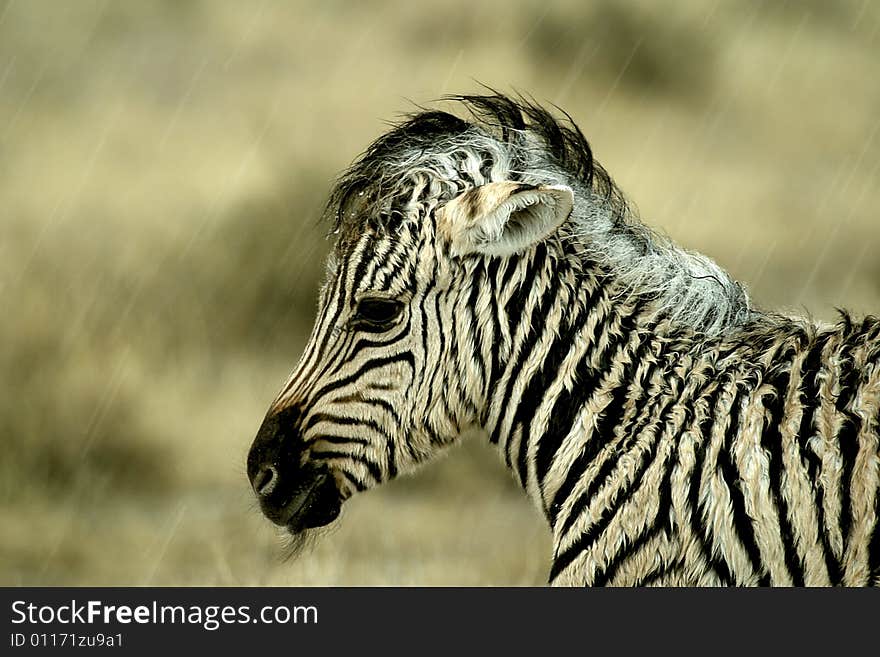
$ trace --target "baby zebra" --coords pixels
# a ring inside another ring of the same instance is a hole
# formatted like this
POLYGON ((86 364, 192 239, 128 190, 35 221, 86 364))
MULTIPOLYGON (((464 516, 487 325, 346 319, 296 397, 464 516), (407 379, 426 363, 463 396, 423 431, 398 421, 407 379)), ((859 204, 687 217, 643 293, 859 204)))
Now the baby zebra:
POLYGON ((554 550, 549 580, 554 585, 880 585, 878 414, 880 410, 880 319, 842 317, 832 326, 755 309, 741 286, 706 256, 685 251, 640 223, 569 117, 562 121, 531 102, 490 95, 458 97, 469 111, 467 120, 439 110, 416 114, 380 138, 340 177, 327 205, 335 240, 313 332, 299 364, 274 401, 249 452, 247 472, 265 515, 294 534, 332 522, 349 496, 408 472, 452 444, 467 427, 482 428, 553 530, 554 550))

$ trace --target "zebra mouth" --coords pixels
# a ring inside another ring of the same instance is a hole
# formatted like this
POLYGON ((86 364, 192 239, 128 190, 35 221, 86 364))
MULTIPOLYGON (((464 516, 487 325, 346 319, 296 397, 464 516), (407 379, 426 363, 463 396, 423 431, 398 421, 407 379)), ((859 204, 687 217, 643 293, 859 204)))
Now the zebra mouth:
POLYGON ((333 477, 328 472, 322 472, 298 489, 287 503, 283 507, 276 522, 285 527, 291 534, 297 534, 307 529, 327 525, 337 518, 341 509, 341 498, 333 477))

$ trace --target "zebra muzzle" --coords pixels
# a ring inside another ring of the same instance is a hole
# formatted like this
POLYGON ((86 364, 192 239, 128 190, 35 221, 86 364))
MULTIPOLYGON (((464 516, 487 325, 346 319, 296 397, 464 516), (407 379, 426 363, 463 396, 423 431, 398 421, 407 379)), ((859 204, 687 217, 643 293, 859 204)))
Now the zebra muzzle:
POLYGON ((303 463, 295 429, 291 429, 292 422, 288 412, 283 414, 271 414, 265 419, 249 452, 247 466, 248 476, 259 502, 262 513, 273 523, 285 527, 292 533, 298 533, 306 529, 326 525, 333 521, 340 513, 342 497, 332 474, 326 467, 319 464, 303 463))
POLYGON ((306 529, 327 525, 339 516, 342 500, 332 475, 326 471, 317 470, 307 467, 299 472, 294 485, 287 484, 273 472, 255 477, 254 486, 263 514, 275 524, 285 527, 292 533, 298 533, 306 529))

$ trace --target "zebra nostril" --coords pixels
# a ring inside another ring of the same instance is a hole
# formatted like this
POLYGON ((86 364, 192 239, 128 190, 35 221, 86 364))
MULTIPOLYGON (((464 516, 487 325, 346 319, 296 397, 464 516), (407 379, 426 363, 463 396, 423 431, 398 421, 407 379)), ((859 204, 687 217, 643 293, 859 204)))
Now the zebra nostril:
POLYGON ((275 489, 278 479, 277 469, 272 465, 264 465, 259 471, 254 478, 252 483, 255 491, 258 495, 264 497, 269 495, 275 489))

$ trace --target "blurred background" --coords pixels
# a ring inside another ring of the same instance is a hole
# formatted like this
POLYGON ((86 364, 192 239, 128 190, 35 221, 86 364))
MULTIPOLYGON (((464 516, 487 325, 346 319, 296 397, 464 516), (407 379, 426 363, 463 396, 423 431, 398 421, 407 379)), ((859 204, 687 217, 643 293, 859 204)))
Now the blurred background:
POLYGON ((351 500, 340 522, 296 560, 283 561, 280 537, 256 509, 245 476, 245 456, 264 412, 297 360, 312 322, 327 243, 317 217, 334 176, 401 114, 446 94, 479 91, 479 82, 562 106, 577 120, 603 163, 649 223, 689 247, 708 253, 746 283, 759 304, 832 320, 837 305, 861 313, 880 313, 880 3, 871 1, 578 0, 521 2, 316 2, 0 0, 0 585, 540 584, 546 581, 550 543, 545 524, 490 450, 475 436, 423 472, 351 500))

